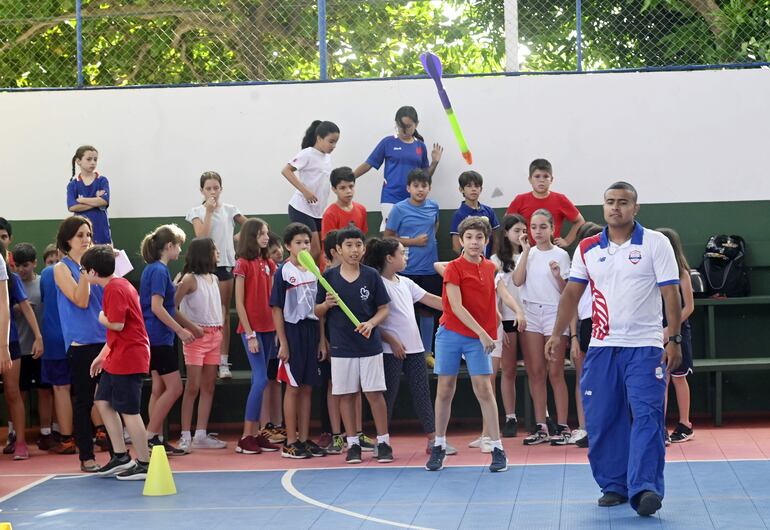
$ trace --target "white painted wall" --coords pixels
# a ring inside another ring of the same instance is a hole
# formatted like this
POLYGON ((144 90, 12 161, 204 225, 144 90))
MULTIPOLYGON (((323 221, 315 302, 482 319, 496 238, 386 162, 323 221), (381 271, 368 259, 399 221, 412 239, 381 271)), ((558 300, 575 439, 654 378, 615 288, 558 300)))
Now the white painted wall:
MULTIPOLYGON (((284 213, 291 188, 278 172, 297 151, 304 130, 313 118, 333 120, 342 128, 341 140, 333 156, 334 164, 355 166, 364 160, 381 137, 393 133, 393 117, 399 105, 414 105, 422 117, 419 129, 429 143, 438 141, 447 148, 434 180, 433 196, 445 210, 458 205, 457 176, 465 168, 431 80, 406 80, 262 86, 0 93, 0 113, 4 135, 0 148, 3 186, 0 215, 19 220, 60 218, 66 215, 65 192, 73 152, 80 143, 91 143, 100 150, 99 170, 111 179, 112 191, 112 218, 183 215, 199 200, 197 178, 203 170, 214 169, 224 175, 225 199, 251 214, 284 213)), ((496 207, 507 205, 515 194, 528 190, 527 167, 532 158, 547 157, 555 164, 555 189, 565 193, 577 204, 599 204, 604 187, 614 180, 625 179, 637 185, 642 203, 711 201, 770 200, 770 159, 767 155, 770 115, 770 70, 755 70, 449 79, 445 83, 474 156, 474 166, 485 178, 483 201, 496 207), (502 197, 490 198, 495 187, 504 192, 502 197)), ((372 171, 359 181, 357 199, 370 209, 377 209, 382 174, 372 171)))

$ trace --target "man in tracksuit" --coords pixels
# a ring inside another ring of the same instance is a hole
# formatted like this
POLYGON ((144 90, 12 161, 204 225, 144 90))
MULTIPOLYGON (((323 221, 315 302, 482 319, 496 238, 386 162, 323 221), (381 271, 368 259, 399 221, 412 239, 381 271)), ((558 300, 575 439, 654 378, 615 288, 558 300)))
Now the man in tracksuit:
POLYGON ((607 226, 602 233, 582 240, 575 252, 568 283, 562 294, 553 333, 544 348, 548 359, 558 347, 559 330, 565 328, 575 315, 578 302, 586 287, 590 285, 592 296, 592 337, 586 356, 580 385, 590 443, 588 456, 593 475, 604 495, 598 500, 599 506, 613 506, 629 501, 639 515, 650 516, 660 508, 664 492, 665 431, 664 408, 666 372, 676 368, 681 361, 679 273, 672 247, 664 235, 641 226, 635 219, 639 209, 636 190, 628 183, 616 182, 605 191, 603 209, 607 226), (661 296, 665 303, 666 315, 672 334, 664 348, 661 296))

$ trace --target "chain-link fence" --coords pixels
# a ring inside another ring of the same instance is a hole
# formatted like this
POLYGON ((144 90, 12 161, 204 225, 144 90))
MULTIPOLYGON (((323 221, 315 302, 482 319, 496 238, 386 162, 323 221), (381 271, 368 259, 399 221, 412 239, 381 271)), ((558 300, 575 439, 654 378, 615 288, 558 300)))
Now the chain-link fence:
POLYGON ((0 1, 0 87, 106 86, 391 77, 422 74, 418 55, 429 48, 442 58, 447 74, 492 73, 511 71, 558 71, 762 63, 770 61, 770 0, 576 0, 188 0, 8 0, 0 1))

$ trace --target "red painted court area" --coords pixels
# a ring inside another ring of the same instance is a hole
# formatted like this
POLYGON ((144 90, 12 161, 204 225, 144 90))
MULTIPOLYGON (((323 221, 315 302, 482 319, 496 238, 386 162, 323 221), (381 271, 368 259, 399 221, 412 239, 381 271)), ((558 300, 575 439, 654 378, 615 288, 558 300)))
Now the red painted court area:
MULTIPOLYGON (((715 461, 770 460, 770 421, 745 421, 738 424, 719 427, 702 427, 696 424, 696 437, 689 442, 671 445, 667 451, 667 461, 715 461)), ((172 471, 206 471, 223 470, 230 471, 303 469, 345 467, 344 454, 305 460, 294 460, 282 458, 279 453, 265 453, 258 455, 243 455, 233 452, 239 434, 232 433, 219 436, 228 442, 228 448, 223 450, 200 450, 185 456, 170 458, 172 471)), ((26 461, 14 461, 10 455, 0 455, 0 500, 49 475, 80 474, 77 455, 50 455, 39 451, 30 443, 31 458, 26 461)), ((556 447, 543 445, 523 446, 521 433, 518 438, 507 438, 503 441, 510 465, 530 465, 587 463, 587 450, 572 446, 556 447)), ((425 452, 426 439, 419 435, 395 432, 392 437, 395 459, 392 466, 406 466, 423 467, 427 459, 425 452)), ((491 458, 477 449, 468 448, 467 444, 478 436, 478 432, 466 429, 450 431, 448 441, 458 449, 458 455, 448 457, 446 466, 484 466, 489 464, 491 458)), ((388 467, 367 458, 364 452, 364 463, 357 466, 388 467)), ((109 456, 105 453, 97 453, 98 463, 106 463, 109 456)))

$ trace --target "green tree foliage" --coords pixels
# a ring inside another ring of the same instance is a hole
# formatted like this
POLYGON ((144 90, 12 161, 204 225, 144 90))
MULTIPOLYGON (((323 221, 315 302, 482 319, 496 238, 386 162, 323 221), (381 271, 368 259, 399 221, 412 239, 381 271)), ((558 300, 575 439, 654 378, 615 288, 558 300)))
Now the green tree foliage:
MULTIPOLYGON (((83 0, 83 67, 85 85, 163 84, 261 80, 304 80, 320 78, 316 3, 311 0, 83 0)), ((441 56, 447 73, 502 72, 505 62, 505 0, 327 0, 328 77, 333 78, 385 77, 421 74, 418 55, 428 48, 441 56)), ((583 0, 583 68, 595 69, 770 60, 770 0, 583 0)), ((74 86, 77 78, 75 0, 0 1, 0 87, 74 86)), ((575 1, 569 0, 518 0, 521 70, 573 70, 577 66, 575 1)))

